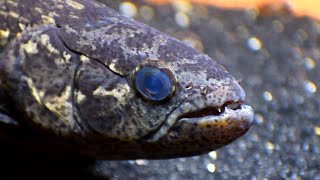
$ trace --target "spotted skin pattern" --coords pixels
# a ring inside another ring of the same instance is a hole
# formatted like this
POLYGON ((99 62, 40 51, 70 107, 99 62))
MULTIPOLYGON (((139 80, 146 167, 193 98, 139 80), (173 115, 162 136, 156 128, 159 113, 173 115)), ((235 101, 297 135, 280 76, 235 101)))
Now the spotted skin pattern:
MULTIPOLYGON (((67 143, 70 151, 98 159, 135 159, 139 158, 156 159, 190 156, 202 154, 224 146, 246 133, 252 123, 253 113, 251 107, 243 104, 245 93, 236 80, 221 66, 209 57, 187 46, 175 39, 148 26, 121 15, 104 5, 92 0, 49 0, 45 1, 35 0, 2 0, 0 8, 0 50, 1 54, 0 67, 0 122, 22 129, 49 134, 58 142, 69 142, 58 144, 63 147, 67 143), (134 77, 137 68, 150 63, 154 66, 160 68, 169 73, 174 86, 170 96, 161 102, 152 102, 141 96, 134 86, 134 77), (240 107, 232 109, 226 105, 236 103, 240 107)), ((24 139, 25 143, 31 143, 24 139)))

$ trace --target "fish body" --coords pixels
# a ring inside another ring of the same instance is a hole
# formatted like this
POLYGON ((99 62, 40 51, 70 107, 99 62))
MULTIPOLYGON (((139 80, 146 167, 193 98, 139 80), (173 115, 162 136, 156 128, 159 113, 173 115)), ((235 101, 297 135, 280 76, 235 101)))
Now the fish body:
POLYGON ((63 148, 62 152, 76 153, 98 159, 157 159, 181 157, 203 154, 224 146, 246 133, 253 121, 253 111, 251 107, 243 104, 245 93, 236 80, 221 66, 208 56, 153 28, 122 15, 100 3, 90 0, 23 0, 3 0, 0 7, 0 50, 1 54, 0 67, 0 118, 2 135, 0 140, 38 149, 55 150, 63 148))

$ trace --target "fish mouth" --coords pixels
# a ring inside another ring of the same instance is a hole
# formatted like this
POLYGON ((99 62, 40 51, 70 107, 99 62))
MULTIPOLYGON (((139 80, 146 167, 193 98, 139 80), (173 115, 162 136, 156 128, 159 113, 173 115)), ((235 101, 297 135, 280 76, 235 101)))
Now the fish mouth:
POLYGON ((218 149, 227 145, 243 135, 249 130, 253 122, 254 113, 251 107, 240 102, 232 103, 228 102, 219 108, 211 107, 204 107, 197 110, 185 113, 178 117, 175 122, 165 135, 161 137, 159 141, 162 146, 169 153, 168 157, 184 157, 203 154, 218 149))
MULTIPOLYGON (((222 106, 218 108, 212 107, 206 107, 196 111, 192 111, 184 114, 177 119, 176 123, 168 130, 168 134, 169 134, 179 128, 181 132, 182 127, 193 126, 193 134, 196 130, 196 132, 205 136, 212 137, 212 134, 208 133, 210 131, 214 131, 214 134, 225 133, 231 135, 225 139, 226 141, 233 140, 237 138, 246 133, 251 126, 253 122, 254 117, 254 113, 252 107, 238 102, 236 103, 226 103, 222 106), (236 133, 238 135, 233 135, 236 133)), ((184 133, 188 133, 186 128, 184 133)))
POLYGON ((221 107, 206 107, 202 109, 196 111, 192 111, 185 114, 178 118, 178 120, 183 119, 189 118, 187 119, 193 118, 191 119, 200 118, 204 118, 210 116, 219 116, 225 112, 226 108, 229 109, 235 110, 243 108, 242 107, 242 103, 243 102, 239 101, 234 103, 232 102, 228 102, 224 103, 221 107))
POLYGON ((188 140, 188 134, 197 133, 204 137, 212 138, 212 134, 218 134, 222 132, 231 135, 225 140, 228 141, 233 140, 246 133, 245 132, 249 129, 253 122, 254 116, 253 110, 250 106, 246 105, 241 101, 226 101, 223 105, 219 107, 215 106, 211 106, 205 103, 201 103, 196 106, 194 103, 184 102, 168 116, 167 121, 151 136, 149 136, 149 142, 155 142, 160 140, 158 139, 165 139, 168 137, 180 135, 175 139, 184 139, 188 140), (213 129, 207 128, 209 127, 213 127, 213 129), (209 132, 214 130, 214 133, 209 132))
POLYGON ((243 104, 243 102, 239 101, 235 102, 228 102, 224 103, 221 107, 209 107, 211 106, 200 108, 194 111, 189 111, 178 117, 176 123, 180 121, 184 121, 196 123, 200 123, 200 124, 205 122, 210 123, 212 120, 211 124, 229 120, 230 121, 245 121, 250 127, 253 121, 253 117, 254 113, 252 108, 250 106, 243 104))

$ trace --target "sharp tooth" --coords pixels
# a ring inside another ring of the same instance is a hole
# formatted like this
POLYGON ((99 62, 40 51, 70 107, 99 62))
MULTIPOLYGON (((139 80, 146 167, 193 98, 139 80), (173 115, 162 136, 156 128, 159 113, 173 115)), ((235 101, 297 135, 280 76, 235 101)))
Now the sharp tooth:
POLYGON ((216 109, 220 112, 218 113, 221 113, 221 109, 220 108, 216 109))

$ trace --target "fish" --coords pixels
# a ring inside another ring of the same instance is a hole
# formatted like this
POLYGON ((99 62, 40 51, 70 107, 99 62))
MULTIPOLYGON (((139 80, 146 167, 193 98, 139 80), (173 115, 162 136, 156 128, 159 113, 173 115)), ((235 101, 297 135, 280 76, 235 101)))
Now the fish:
POLYGON ((0 128, 0 142, 43 152, 77 154, 95 159, 114 160, 141 159, 163 159, 185 157, 199 155, 224 147, 243 135, 249 130, 253 122, 254 113, 252 108, 244 103, 245 92, 236 79, 222 66, 208 56, 186 45, 180 41, 153 28, 123 15, 101 3, 93 0, 2 0, 0 8, 0 128))

